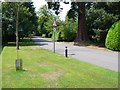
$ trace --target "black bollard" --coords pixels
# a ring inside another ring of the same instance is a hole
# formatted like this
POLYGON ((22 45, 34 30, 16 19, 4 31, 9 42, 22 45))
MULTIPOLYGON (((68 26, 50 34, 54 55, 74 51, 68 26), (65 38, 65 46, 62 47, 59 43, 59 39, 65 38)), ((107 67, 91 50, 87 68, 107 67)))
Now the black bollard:
POLYGON ((65 57, 67 58, 68 57, 68 53, 67 46, 65 48, 65 57))

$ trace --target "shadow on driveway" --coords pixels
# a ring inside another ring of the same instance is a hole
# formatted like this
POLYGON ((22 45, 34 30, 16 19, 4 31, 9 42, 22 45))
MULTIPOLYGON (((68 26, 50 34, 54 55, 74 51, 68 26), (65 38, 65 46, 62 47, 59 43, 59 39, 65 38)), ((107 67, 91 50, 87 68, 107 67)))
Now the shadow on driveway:
POLYGON ((53 42, 51 41, 40 39, 33 38, 32 41, 35 42, 53 42))

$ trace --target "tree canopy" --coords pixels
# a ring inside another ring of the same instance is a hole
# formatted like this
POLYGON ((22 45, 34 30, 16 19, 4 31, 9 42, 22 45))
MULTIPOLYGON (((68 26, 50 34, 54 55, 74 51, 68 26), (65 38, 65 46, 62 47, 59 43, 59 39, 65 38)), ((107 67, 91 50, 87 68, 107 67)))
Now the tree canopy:
POLYGON ((38 25, 39 23, 38 27, 38 31, 40 35, 45 34, 45 35, 47 38, 52 31, 52 27, 54 16, 51 10, 48 9, 47 5, 45 5, 41 7, 37 13, 39 18, 38 19, 38 25))
MULTIPOLYGON (((71 4, 71 8, 69 12, 68 13, 69 16, 67 17, 72 17, 70 16, 75 17, 77 14, 78 16, 78 29, 76 37, 76 40, 74 40, 78 42, 81 41, 88 41, 88 35, 86 30, 86 26, 85 13, 85 3, 83 2, 72 2, 71 4)), ((48 4, 49 8, 55 10, 55 13, 58 15, 60 12, 59 13, 60 9, 60 2, 48 2, 48 4)), ((69 3, 65 2, 63 3, 67 4, 69 3)))
MULTIPOLYGON (((18 26, 19 35, 23 37, 31 33, 35 32, 35 31, 37 27, 37 17, 35 12, 35 8, 33 7, 33 3, 31 2, 3 2, 2 5, 2 29, 3 39, 6 39, 3 41, 9 41, 7 40, 8 36, 14 36, 16 32, 16 19, 18 6, 19 4, 19 8, 18 17, 19 19, 18 24, 19 28, 18 26)), ((12 40, 12 37, 11 38, 12 40)), ((9 39, 10 41, 10 38, 9 39)))
MULTIPOLYGON (((119 6, 120 8, 120 2, 75 2, 71 2, 71 7, 69 11, 67 13, 65 21, 60 20, 60 19, 59 15, 62 10, 66 8, 62 8, 61 9, 60 2, 47 2, 48 4, 41 7, 37 13, 36 14, 35 9, 32 2, 10 2, 6 2, 2 3, 2 17, 3 41, 8 41, 3 39, 8 38, 9 38, 9 35, 14 35, 15 37, 16 29, 16 19, 17 13, 16 13, 18 5, 19 4, 20 6, 18 14, 19 14, 18 23, 19 23, 18 28, 20 38, 21 37, 27 36, 32 33, 37 33, 37 35, 40 35, 44 37, 52 37, 53 35, 53 25, 54 19, 56 16, 57 26, 57 40, 70 41, 75 41, 77 42, 86 41, 84 42, 89 41, 96 43, 101 43, 105 45, 105 41, 107 33, 112 24, 117 21, 120 20, 120 12, 119 6), (56 11, 55 12, 55 14, 54 14, 52 10, 56 11), (71 38, 70 36, 71 34, 71 38)), ((67 4, 70 2, 65 2, 63 3, 67 4)), ((11 39, 13 39, 12 36, 11 39)))

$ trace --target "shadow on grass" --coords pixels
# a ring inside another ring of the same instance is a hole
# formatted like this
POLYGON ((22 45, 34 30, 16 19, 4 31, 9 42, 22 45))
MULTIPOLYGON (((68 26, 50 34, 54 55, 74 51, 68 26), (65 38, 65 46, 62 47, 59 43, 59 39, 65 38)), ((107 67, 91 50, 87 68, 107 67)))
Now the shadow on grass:
MULTIPOLYGON (((35 43, 31 42, 19 42, 19 46, 35 46, 35 43)), ((7 42, 9 43, 5 46, 16 46, 16 42, 7 42)))
MULTIPOLYGON (((46 40, 42 40, 34 39, 32 40, 31 38, 27 37, 23 38, 25 39, 20 39, 19 42, 19 46, 33 46, 40 45, 38 46, 49 45, 45 43, 40 43, 42 42, 46 42, 46 40)), ((14 46, 15 47, 16 46, 16 42, 9 42, 3 46, 2 49, 6 46, 14 46)), ((52 42, 52 41, 51 40, 51 42, 52 42)))
MULTIPOLYGON (((33 42, 32 41, 30 38, 25 38, 19 41, 19 46, 34 46, 37 45, 33 42)), ((4 46, 16 46, 16 42, 8 42, 8 44, 4 46)))

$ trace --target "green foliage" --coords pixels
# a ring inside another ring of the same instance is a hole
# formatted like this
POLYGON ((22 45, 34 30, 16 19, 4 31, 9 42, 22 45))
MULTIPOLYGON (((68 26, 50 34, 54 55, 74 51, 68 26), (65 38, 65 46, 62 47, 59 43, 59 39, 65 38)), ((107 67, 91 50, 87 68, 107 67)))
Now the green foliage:
POLYGON ((39 24, 37 29, 40 35, 45 34, 47 34, 44 36, 48 37, 51 36, 48 34, 50 34, 52 30, 53 18, 54 15, 53 14, 48 8, 45 4, 44 6, 40 8, 38 12, 37 12, 39 17, 38 20, 38 24, 39 24))
POLYGON ((120 9, 119 6, 120 8, 120 1, 118 2, 96 2, 98 3, 94 4, 94 7, 99 9, 104 8, 104 10, 111 14, 116 15, 120 18, 120 11, 119 13, 120 9))
MULTIPOLYGON (((79 34, 78 35, 76 38, 78 38, 75 40, 81 41, 79 40, 87 41, 88 39, 88 34, 85 32, 87 32, 85 28, 86 24, 85 22, 84 24, 85 17, 85 13, 84 15, 85 11, 85 2, 72 2, 71 4, 71 8, 68 12, 67 16, 70 18, 73 18, 74 21, 78 21, 76 20, 76 16, 79 16, 79 20, 77 20, 81 22, 78 22, 77 26, 80 25, 80 28, 78 28, 78 32, 76 33, 81 33, 79 34), (81 34, 82 34, 81 38, 80 35, 81 34), (81 28, 82 27, 84 28, 81 28)), ((55 14, 57 15, 61 12, 60 3, 58 2, 49 2, 48 4, 49 8, 53 8, 51 9, 55 10, 55 14)), ((66 41, 70 41, 73 40, 74 36, 72 36, 71 40, 70 38, 66 38, 68 37, 69 34, 69 36, 72 35, 71 33, 67 34, 68 33, 64 34, 66 33, 64 31, 63 38, 64 40, 69 39, 66 41), (67 36, 65 38, 65 36, 66 34, 67 36)), ((70 2, 65 2, 65 4, 68 4, 70 2)), ((70 29, 69 33, 71 31, 70 29)), ((66 28, 67 30, 67 27, 66 28)))
POLYGON ((60 14, 60 2, 48 2, 48 8, 54 10, 56 15, 60 14))
POLYGON ((75 21, 77 19, 78 13, 78 3, 76 2, 72 2, 71 4, 71 8, 68 12, 67 14, 68 18, 73 18, 75 21))
POLYGON ((105 44, 107 48, 112 50, 116 50, 120 51, 120 21, 116 22, 111 26, 111 28, 109 30, 108 35, 107 33, 106 43, 107 44, 105 44))
MULTIPOLYGON (((120 17, 120 7, 119 9, 120 5, 120 2, 115 2, 117 3, 111 2, 88 2, 90 3, 85 3, 86 14, 85 12, 87 23, 87 27, 90 40, 92 40, 94 42, 98 42, 104 44, 105 40, 108 30, 111 26, 112 24, 118 20, 118 17, 120 17)), ((75 21, 76 21, 78 16, 81 14, 81 10, 80 10, 82 7, 81 3, 76 2, 72 2, 71 4, 71 8, 68 12, 67 15, 69 18, 73 18, 74 20, 75 21)), ((49 2, 48 3, 48 7, 56 11, 59 11, 60 10, 60 6, 59 3, 49 2)), ((57 33, 58 38, 63 39, 64 34, 62 34, 64 33, 60 31, 58 32, 57 33)))
POLYGON ((42 34, 42 38, 45 38, 47 36, 44 34, 42 34))
POLYGON ((43 5, 39 10, 38 12, 37 12, 39 16, 47 16, 52 15, 52 12, 48 9, 47 5, 43 5))
POLYGON ((53 25, 54 19, 53 21, 53 16, 49 16, 48 21, 44 23, 44 27, 46 31, 46 34, 48 38, 51 38, 53 30, 53 25))
POLYGON ((93 30, 95 34, 96 35, 92 36, 93 42, 104 44, 105 43, 105 39, 107 34, 107 30, 95 29, 93 29, 93 30))
POLYGON ((36 31, 37 23, 37 17, 35 12, 35 8, 33 7, 33 3, 31 2, 3 2, 2 5, 2 29, 3 41, 4 39, 7 43, 7 40, 8 40, 11 38, 7 39, 7 37, 7 36, 12 35, 10 36, 15 36, 16 28, 16 19, 17 21, 16 17, 17 11, 18 13, 19 22, 18 20, 19 25, 18 26, 19 36, 27 36, 27 35, 32 33, 36 31), (19 7, 19 12, 18 10, 19 7), (21 30, 23 31, 20 31, 21 30))
POLYGON ((73 19, 69 19, 67 17, 65 21, 60 23, 59 28, 57 30, 57 35, 56 33, 57 39, 57 40, 64 41, 71 41, 75 40, 76 36, 77 28, 77 21, 76 23, 73 19))
POLYGON ((107 36, 108 27, 109 29, 111 25, 118 19, 117 16, 115 16, 112 14, 107 13, 104 9, 97 9, 93 7, 89 8, 91 9, 88 9, 86 13, 87 27, 89 31, 89 38, 95 42, 105 43, 103 42, 105 42, 106 34, 107 36))

